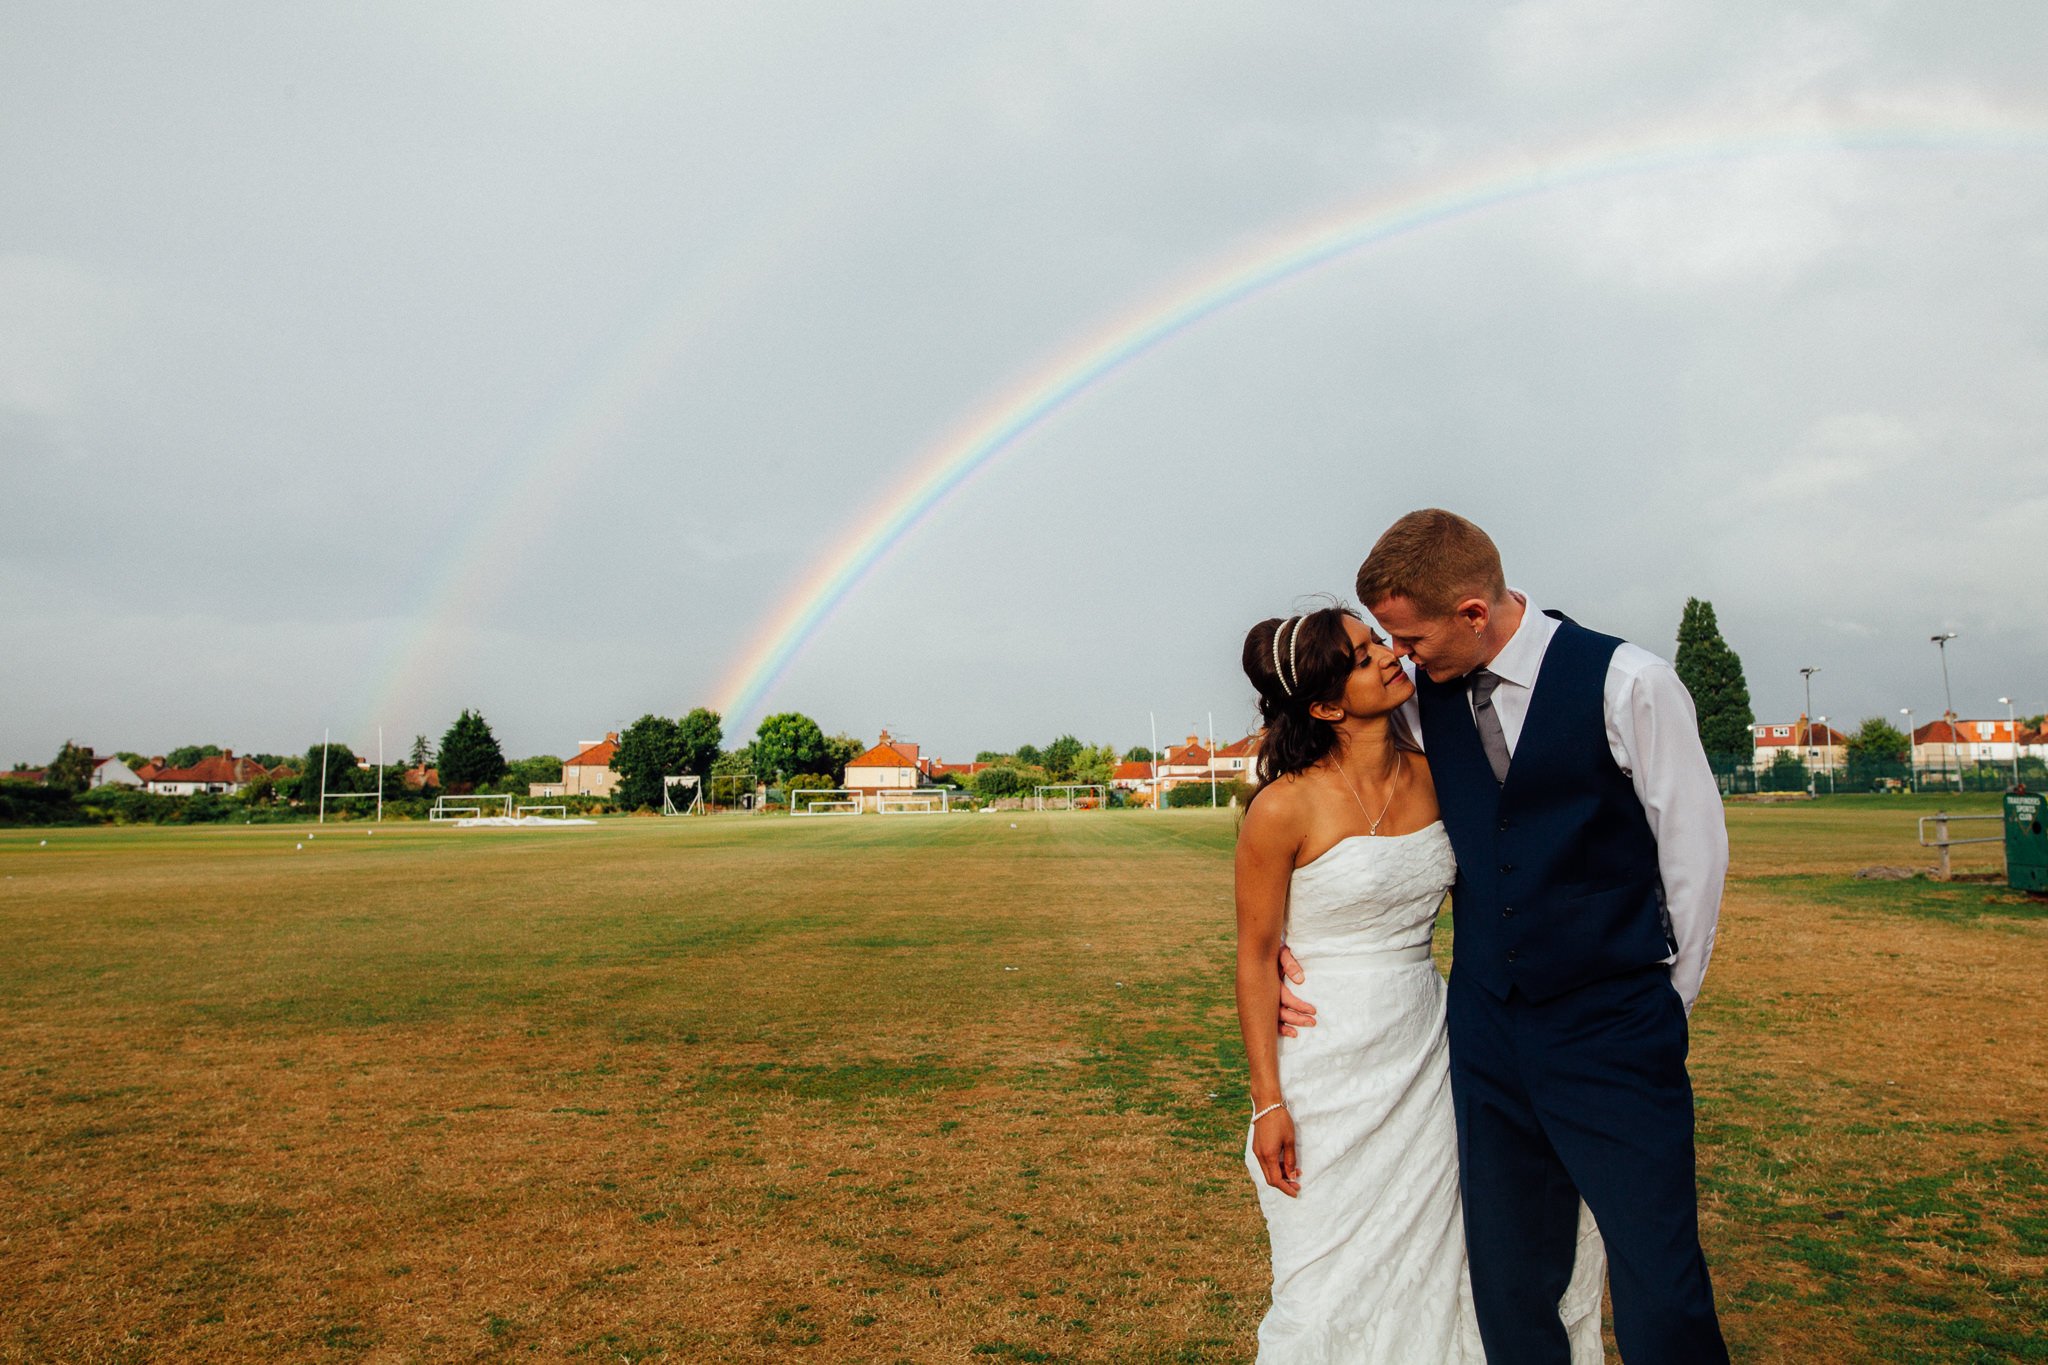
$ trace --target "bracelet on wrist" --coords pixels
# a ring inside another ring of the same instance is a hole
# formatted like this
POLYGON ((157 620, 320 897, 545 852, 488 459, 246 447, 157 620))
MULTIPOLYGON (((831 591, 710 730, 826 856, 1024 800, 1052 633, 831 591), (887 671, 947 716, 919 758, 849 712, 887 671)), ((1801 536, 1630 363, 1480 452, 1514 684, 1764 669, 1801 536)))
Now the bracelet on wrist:
POLYGON ((1277 1101, 1272 1104, 1256 1109, 1251 1119, 1254 1124, 1267 1115, 1277 1110, 1286 1109, 1285 1101, 1277 1101))

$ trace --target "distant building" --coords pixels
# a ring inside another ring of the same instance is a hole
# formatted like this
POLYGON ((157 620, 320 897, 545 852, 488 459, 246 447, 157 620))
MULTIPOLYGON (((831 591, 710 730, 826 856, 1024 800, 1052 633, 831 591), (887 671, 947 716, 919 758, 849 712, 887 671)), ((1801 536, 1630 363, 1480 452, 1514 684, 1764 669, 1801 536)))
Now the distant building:
POLYGON ((1803 715, 1793 722, 1759 724, 1752 726, 1753 764, 1760 768, 1767 768, 1776 761, 1779 755, 1789 753, 1812 769, 1840 768, 1845 765, 1847 756, 1847 736, 1820 721, 1811 722, 1803 715))
POLYGON ((94 757, 89 787, 97 788, 109 785, 140 789, 144 784, 143 779, 118 756, 94 757))
POLYGON ((45 781, 46 769, 31 769, 23 768, 0 773, 0 780, 12 781, 36 785, 40 785, 45 781))
POLYGON ((846 764, 844 786, 855 794, 865 807, 875 806, 884 793, 913 790, 931 782, 917 745, 894 741, 886 730, 881 733, 877 745, 846 764))
MULTIPOLYGON (((618 779, 610 765, 618 750, 618 732, 610 732, 600 741, 579 741, 579 751, 562 764, 562 779, 558 790, 546 792, 534 791, 533 795, 584 795, 608 797, 616 790, 618 779)), ((551 787, 556 784, 538 784, 551 787)))
POLYGON ((202 758, 187 768, 160 768, 146 780, 146 789, 158 795, 186 796, 201 794, 234 795, 259 778, 273 778, 271 770, 248 758, 238 758, 230 751, 202 758))

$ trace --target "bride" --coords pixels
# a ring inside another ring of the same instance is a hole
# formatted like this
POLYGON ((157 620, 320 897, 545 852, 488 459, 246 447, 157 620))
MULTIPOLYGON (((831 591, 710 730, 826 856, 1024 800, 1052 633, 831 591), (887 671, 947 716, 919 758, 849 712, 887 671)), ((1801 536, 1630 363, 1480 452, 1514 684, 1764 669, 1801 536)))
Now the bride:
MULTIPOLYGON (((1264 725, 1257 792, 1245 816, 1236 852, 1237 1003, 1249 1064, 1253 1117, 1246 1158, 1267 1224, 1273 1263, 1272 1305, 1258 1332, 1260 1362, 1483 1363, 1467 1272, 1448 1066, 1444 983, 1430 959, 1433 925, 1456 870, 1425 760, 1395 718, 1415 689, 1395 654, 1348 609, 1333 607, 1255 626, 1245 641, 1244 668, 1257 689, 1264 725), (1293 950, 1321 1007, 1313 1029, 1278 1037, 1279 956, 1283 941, 1293 950)), ((1576 1365, 1601 1361, 1600 1295, 1605 1255, 1584 1207, 1574 1275, 1559 1305, 1576 1365)))

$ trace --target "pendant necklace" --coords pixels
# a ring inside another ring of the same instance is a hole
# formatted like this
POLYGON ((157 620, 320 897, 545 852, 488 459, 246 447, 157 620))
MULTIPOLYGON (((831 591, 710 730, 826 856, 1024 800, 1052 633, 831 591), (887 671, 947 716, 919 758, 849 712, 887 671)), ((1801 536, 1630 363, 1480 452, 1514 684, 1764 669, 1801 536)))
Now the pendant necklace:
POLYGON ((1400 754, 1395 752, 1395 771, 1388 781, 1388 797, 1378 819, 1373 819, 1366 810, 1358 789, 1340 764, 1337 769, 1363 815, 1369 820, 1369 836, 1376 836, 1390 808, 1398 787, 1399 779, 1406 770, 1400 754))

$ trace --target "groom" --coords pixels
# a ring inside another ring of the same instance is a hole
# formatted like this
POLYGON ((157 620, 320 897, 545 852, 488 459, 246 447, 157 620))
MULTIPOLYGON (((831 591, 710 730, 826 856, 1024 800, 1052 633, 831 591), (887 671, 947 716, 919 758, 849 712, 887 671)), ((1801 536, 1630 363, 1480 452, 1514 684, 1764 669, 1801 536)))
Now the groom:
MULTIPOLYGON (((1606 1241, 1617 1343, 1629 1363, 1727 1361, 1698 1237, 1687 1019, 1710 957, 1728 856, 1720 794, 1698 738, 1692 701, 1670 666, 1641 648, 1588 630, 1509 591, 1494 542, 1466 518, 1433 508, 1403 516, 1377 541, 1358 573, 1357 596, 1420 673, 1413 705, 1459 871, 1453 892, 1454 962, 1447 992, 1451 1069, 1470 1269, 1479 1323, 1489 1360, 1535 1365, 1567 1361, 1567 1340, 1556 1309, 1572 1269, 1579 1198, 1589 1206, 1606 1241)), ((1314 1022, 1297 1004, 1283 984, 1283 1025, 1314 1022)))

